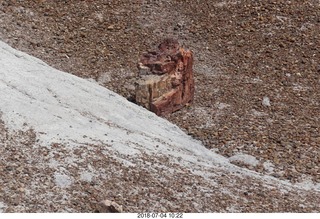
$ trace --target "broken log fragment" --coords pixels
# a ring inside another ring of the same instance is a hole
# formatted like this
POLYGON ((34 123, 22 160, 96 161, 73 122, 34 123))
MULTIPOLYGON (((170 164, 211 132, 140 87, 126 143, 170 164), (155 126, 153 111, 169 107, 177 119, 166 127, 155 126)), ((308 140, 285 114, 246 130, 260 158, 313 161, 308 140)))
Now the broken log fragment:
POLYGON ((138 65, 139 71, 139 78, 136 84, 135 91, 136 99, 136 103, 159 115, 169 114, 182 108, 189 103, 193 101, 195 86, 194 87, 193 66, 193 55, 190 50, 186 50, 180 47, 178 41, 171 39, 166 39, 159 45, 157 50, 149 52, 143 54, 138 65))

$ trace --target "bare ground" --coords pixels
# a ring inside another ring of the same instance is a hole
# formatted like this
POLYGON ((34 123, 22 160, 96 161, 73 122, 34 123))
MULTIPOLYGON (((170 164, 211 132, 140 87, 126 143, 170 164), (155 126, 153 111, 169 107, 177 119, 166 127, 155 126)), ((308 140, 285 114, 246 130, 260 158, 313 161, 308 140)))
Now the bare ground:
POLYGON ((106 199, 114 201, 123 206, 124 212, 238 212, 319 212, 319 192, 301 190, 275 183, 268 184, 264 181, 250 177, 241 177, 234 173, 217 168, 207 169, 207 173, 214 173, 212 178, 204 178, 181 166, 170 162, 168 157, 144 155, 134 158, 117 154, 118 159, 114 159, 112 150, 108 150, 106 145, 87 145, 72 151, 62 144, 54 143, 50 146, 46 145, 39 145, 36 141, 36 133, 26 125, 25 130, 9 131, 1 120, 0 122, 0 142, 1 146, 0 173, 0 181, 2 186, 0 190, 0 212, 99 212, 99 202, 106 199), (126 165, 122 160, 134 164, 134 166, 126 165))
MULTIPOLYGON (((319 1, 220 1, 107 1, 2 1, 0 5, 0 38, 14 47, 40 58, 55 67, 82 77, 93 78, 108 88, 128 98, 132 96, 132 83, 137 72, 136 65, 140 53, 155 46, 165 37, 174 37, 187 47, 193 50, 195 57, 196 94, 193 105, 166 117, 207 146, 228 157, 238 154, 248 154, 258 158, 259 165, 247 168, 293 182, 301 182, 309 178, 316 183, 320 182, 320 61, 320 5, 319 1), (271 164, 272 170, 265 164, 271 164)), ((241 162, 237 165, 246 165, 241 162)))

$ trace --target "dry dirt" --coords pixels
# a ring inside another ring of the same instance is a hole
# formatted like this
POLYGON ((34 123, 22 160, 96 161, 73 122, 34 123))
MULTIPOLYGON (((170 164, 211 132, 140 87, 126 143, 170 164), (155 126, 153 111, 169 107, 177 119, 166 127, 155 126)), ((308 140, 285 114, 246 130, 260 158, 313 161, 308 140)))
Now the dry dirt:
MULTIPOLYGON (((133 82, 137 72, 136 64, 142 52, 155 47, 163 38, 172 37, 178 39, 181 43, 194 52, 195 58, 194 70, 196 82, 195 101, 191 106, 165 117, 207 146, 227 157, 239 154, 248 154, 257 158, 260 163, 256 166, 248 165, 247 168, 272 175, 278 178, 298 182, 310 179, 320 184, 320 2, 316 0, 300 1, 256 1, 252 0, 234 1, 177 0, 173 1, 122 0, 102 1, 51 1, 40 0, 36 1, 0 1, 0 39, 18 49, 40 58, 56 68, 82 77, 95 79, 104 86, 131 100, 133 93, 133 82)), ((239 161, 237 165, 245 165, 239 161)))
POLYGON ((319 212, 319 192, 301 190, 275 184, 271 185, 263 181, 249 177, 240 177, 233 173, 217 168, 208 171, 214 172, 214 177, 205 179, 197 175, 177 164, 168 162, 168 157, 154 157, 146 154, 135 158, 116 154, 117 159, 112 155, 112 150, 108 150, 108 145, 88 145, 72 151, 62 144, 54 143, 50 147, 46 145, 38 145, 35 132, 26 125, 23 130, 10 131, 0 119, 0 180, 1 184, 0 191, 0 212, 100 212, 99 202, 106 199, 114 201, 123 207, 124 212, 197 212, 201 213, 218 212, 319 212), (126 165, 133 162, 134 166, 126 165), (126 163, 121 162, 126 159, 126 163))

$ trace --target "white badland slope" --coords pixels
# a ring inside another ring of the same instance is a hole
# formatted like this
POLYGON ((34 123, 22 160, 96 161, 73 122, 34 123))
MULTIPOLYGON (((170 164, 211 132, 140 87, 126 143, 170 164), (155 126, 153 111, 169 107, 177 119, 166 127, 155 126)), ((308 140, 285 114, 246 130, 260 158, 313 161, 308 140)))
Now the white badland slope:
POLYGON ((106 198, 113 199, 123 205, 125 211, 197 211, 201 212, 216 211, 272 211, 281 210, 281 195, 286 194, 293 199, 297 198, 296 208, 313 211, 319 209, 313 200, 319 199, 320 187, 312 183, 295 185, 253 172, 233 165, 225 158, 205 148, 197 141, 189 137, 176 126, 146 110, 129 102, 124 98, 93 82, 56 70, 38 59, 16 50, 0 41, 0 115, 4 124, 0 146, 2 171, 0 182, 3 186, 0 198, 0 211, 95 211, 95 203, 106 198), (271 207, 259 209, 253 205, 245 204, 251 199, 259 203, 269 202, 271 207), (255 198, 259 191, 268 194, 271 189, 274 193, 274 198, 266 197, 261 199, 255 198), (12 178, 16 187, 23 195, 11 188, 10 181, 5 178, 12 178), (311 193, 313 201, 300 203, 301 197, 307 200, 311 193), (254 196, 245 197, 249 189, 254 196), (13 171, 20 166, 22 169, 18 173, 13 171), (25 179, 23 170, 27 171, 25 179), (13 138, 21 139, 13 142, 13 138))

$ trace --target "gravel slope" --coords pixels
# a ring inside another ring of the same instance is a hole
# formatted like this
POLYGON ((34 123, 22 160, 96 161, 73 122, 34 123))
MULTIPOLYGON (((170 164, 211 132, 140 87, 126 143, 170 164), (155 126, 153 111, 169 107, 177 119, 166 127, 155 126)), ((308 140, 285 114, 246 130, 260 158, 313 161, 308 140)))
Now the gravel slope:
POLYGON ((20 2, 2 1, 0 5, 0 38, 14 47, 40 58, 56 68, 72 73, 78 76, 93 78, 103 85, 127 98, 132 97, 132 83, 137 72, 136 63, 140 53, 155 46, 163 37, 174 37, 194 51, 196 59, 195 65, 196 91, 194 104, 190 107, 166 117, 209 148, 226 157, 234 164, 295 183, 312 181, 316 183, 320 183, 320 101, 320 21, 320 1, 255 1, 251 0, 239 1, 114 1, 99 1, 69 1, 65 2, 49 1, 26 1, 20 2), (257 166, 243 161, 242 154, 254 156, 258 162, 257 166))
MULTIPOLYGON (((99 211, 99 201, 110 199, 122 205, 126 212, 246 212, 284 212, 318 212, 320 187, 311 183, 295 184, 235 166, 226 158, 211 151, 184 133, 176 126, 93 82, 53 69, 40 60, 13 49, 0 41, 0 85, 2 94, 0 98, 1 128, 0 149, 1 154, 0 165, 0 177, 1 191, 0 195, 1 211, 8 212, 92 212, 99 211)), ((244 157, 251 165, 256 160, 244 157)))

